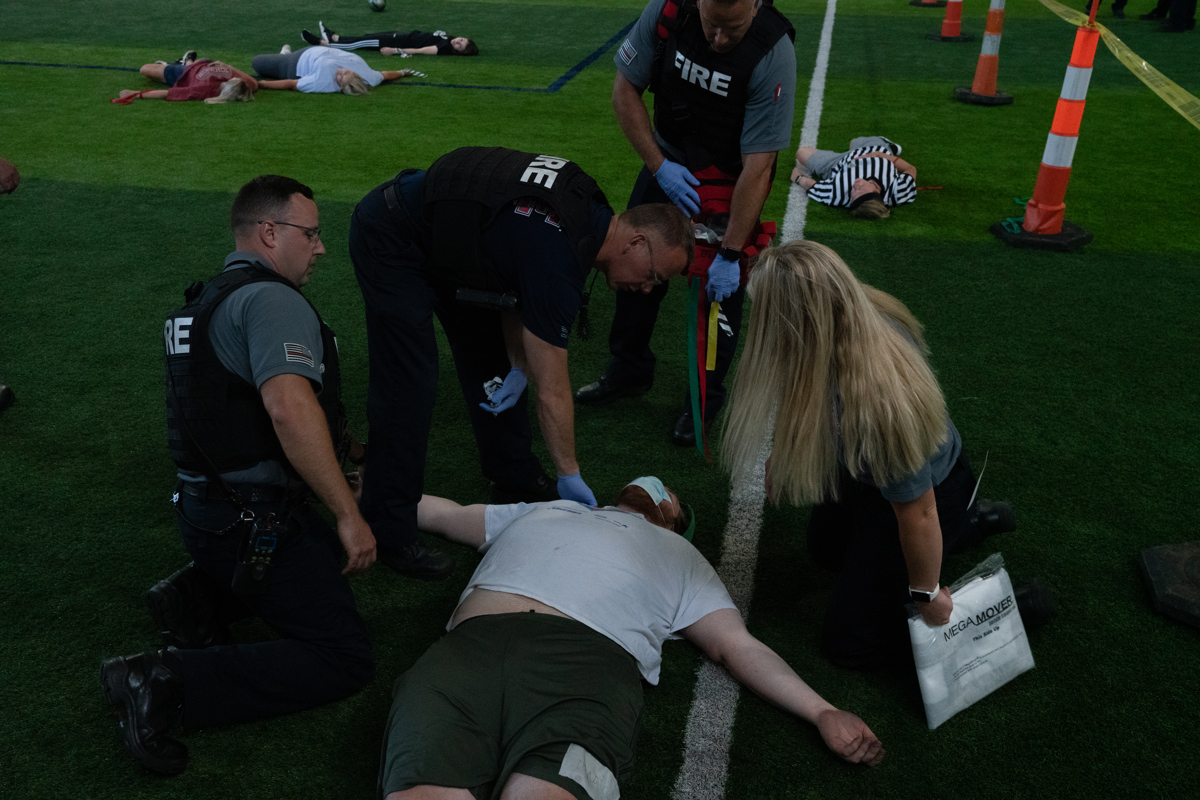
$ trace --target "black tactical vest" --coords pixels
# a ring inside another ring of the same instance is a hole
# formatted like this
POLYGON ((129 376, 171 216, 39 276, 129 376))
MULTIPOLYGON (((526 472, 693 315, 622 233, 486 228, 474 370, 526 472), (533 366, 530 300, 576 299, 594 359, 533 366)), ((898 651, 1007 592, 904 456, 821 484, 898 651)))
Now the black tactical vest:
MULTIPOLYGON (((168 446, 172 457, 180 470, 208 475, 213 471, 196 446, 197 441, 219 473, 245 469, 265 460, 277 460, 294 475, 257 388, 223 367, 208 336, 212 315, 220 303, 238 288, 261 281, 275 281, 298 291, 290 281, 269 269, 254 265, 217 275, 206 284, 193 284, 185 294, 186 306, 168 315, 164 330, 167 377, 168 446)), ((345 411, 341 401, 339 358, 334 333, 318 315, 324 354, 322 386, 317 398, 324 412, 338 460, 342 460, 347 446, 345 411)))
POLYGON ((564 159, 494 147, 462 147, 437 159, 425 175, 423 197, 424 215, 432 227, 432 240, 428 255, 432 276, 451 285, 500 292, 516 288, 501 285, 480 245, 481 233, 505 206, 521 197, 539 198, 554 210, 580 262, 582 273, 591 268, 601 243, 592 231, 592 201, 608 206, 607 200, 595 181, 573 162, 564 159))
POLYGON ((754 69, 786 34, 794 42, 795 32, 791 24, 773 5, 763 2, 743 39, 729 52, 722 54, 713 51, 705 38, 695 0, 668 0, 658 20, 659 43, 650 88, 655 93, 654 122, 656 131, 667 142, 685 153, 685 166, 694 173, 713 165, 732 176, 737 177, 742 169, 740 141, 749 93, 749 82, 754 69))

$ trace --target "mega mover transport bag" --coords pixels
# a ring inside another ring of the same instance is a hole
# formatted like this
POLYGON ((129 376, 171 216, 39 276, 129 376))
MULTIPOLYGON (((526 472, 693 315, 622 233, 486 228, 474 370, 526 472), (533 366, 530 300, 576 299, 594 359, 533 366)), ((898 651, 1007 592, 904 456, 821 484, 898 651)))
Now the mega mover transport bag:
POLYGON ((936 627, 927 625, 914 606, 910 606, 909 629, 917 672, 929 728, 933 730, 954 715, 1035 666, 1022 620, 1018 611, 1013 588, 1000 554, 996 553, 986 559, 950 587, 954 605, 949 624, 936 627))

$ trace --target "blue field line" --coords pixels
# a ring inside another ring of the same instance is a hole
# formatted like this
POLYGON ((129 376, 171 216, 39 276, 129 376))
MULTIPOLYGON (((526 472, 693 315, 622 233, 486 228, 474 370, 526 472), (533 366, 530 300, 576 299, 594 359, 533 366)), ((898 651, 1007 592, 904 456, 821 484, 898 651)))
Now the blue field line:
MULTIPOLYGON (((634 19, 604 44, 566 72, 545 88, 536 88, 478 85, 423 82, 406 82, 401 85, 412 86, 423 86, 440 88, 470 89, 543 93, 556 93, 581 72, 593 63, 631 30, 637 20, 634 19)), ((0 65, 9 65, 123 71, 138 72, 138 69, 123 67, 61 64, 8 61, 0 61, 0 65)))

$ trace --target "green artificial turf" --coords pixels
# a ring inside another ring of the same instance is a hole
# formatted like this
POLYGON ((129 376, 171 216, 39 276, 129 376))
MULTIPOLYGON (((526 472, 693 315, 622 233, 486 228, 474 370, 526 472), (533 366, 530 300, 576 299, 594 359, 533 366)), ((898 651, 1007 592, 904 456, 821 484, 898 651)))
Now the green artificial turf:
MULTIPOLYGON (((839 150, 855 135, 883 134, 900 141, 928 191, 878 224, 810 205, 806 235, 836 248, 864 279, 902 298, 924 323, 950 409, 977 469, 988 458, 982 493, 1014 501, 1021 530, 946 561, 947 581, 997 549, 1016 581, 1038 574, 1057 591, 1061 617, 1029 637, 1038 667, 930 733, 912 676, 850 673, 829 666, 815 650, 830 579, 815 568, 803 547, 807 509, 767 509, 749 626, 830 700, 863 716, 889 749, 878 770, 848 767, 826 752, 812 728, 744 693, 738 709, 726 796, 732 798, 1190 796, 1200 723, 1200 633, 1153 613, 1135 561, 1141 547, 1196 539, 1190 476, 1200 473, 1197 390, 1200 233, 1189 204, 1200 135, 1100 47, 1067 197, 1067 218, 1096 233, 1093 245, 1069 256, 1008 249, 986 231, 991 222, 1022 213, 1012 198, 1030 195, 1075 32, 1034 0, 1008 3, 998 86, 1017 98, 1009 108, 978 108, 954 102, 952 88, 972 82, 985 6, 966 2, 962 27, 977 39, 960 45, 925 40, 942 14, 889 0, 842 0, 836 22, 819 146, 839 150)), ((444 584, 412 583, 380 567, 352 581, 375 646, 377 677, 362 693, 339 703, 288 717, 188 735, 189 770, 170 781, 144 775, 123 751, 96 677, 100 659, 157 646, 143 591, 186 561, 168 502, 174 475, 164 444, 160 324, 190 281, 213 274, 232 245, 225 220, 236 188, 259 172, 291 174, 315 188, 328 250, 306 291, 338 332, 352 424, 365 432, 366 349, 361 302, 345 246, 352 204, 381 180, 463 144, 499 144, 577 159, 622 208, 640 163, 618 130, 609 100, 614 70, 609 51, 554 93, 389 85, 364 98, 263 92, 251 105, 106 101, 122 88, 150 88, 137 72, 0 65, 0 153, 22 169, 22 188, 0 199, 0 377, 19 397, 0 421, 0 797, 372 797, 391 682, 437 638, 478 556, 449 544, 460 566, 444 584)), ((423 82, 546 89, 638 15, 639 0, 565 2, 391 2, 383 15, 361 3, 289 2, 165 4, 7 0, 0 15, 0 60, 131 68, 193 48, 243 67, 323 20, 339 32, 439 27, 480 41, 481 57, 403 60, 366 55, 375 68, 415 67, 430 74, 423 82)), ((698 510, 698 547, 716 562, 730 488, 723 472, 668 441, 686 385, 682 285, 666 301, 654 342, 660 369, 649 395, 577 414, 577 444, 586 480, 606 500, 633 474, 657 473, 698 510)), ((675 780, 699 654, 688 643, 667 643, 661 685, 648 690, 635 774, 623 798, 666 798, 675 780)), ((487 498, 450 360, 445 358, 427 471, 427 490, 467 503, 487 498)), ((1099 16, 1141 56, 1192 93, 1200 94, 1196 34, 1159 35, 1132 10, 1125 21, 1099 16)), ((779 0, 798 28, 796 146, 825 6, 817 0, 779 0)), ((606 363, 612 292, 598 288, 592 302, 593 338, 571 343, 572 384, 595 380, 606 363)), ((764 216, 783 218, 790 155, 786 152, 764 216)), ((271 634, 250 622, 235 631, 244 640, 271 634)))

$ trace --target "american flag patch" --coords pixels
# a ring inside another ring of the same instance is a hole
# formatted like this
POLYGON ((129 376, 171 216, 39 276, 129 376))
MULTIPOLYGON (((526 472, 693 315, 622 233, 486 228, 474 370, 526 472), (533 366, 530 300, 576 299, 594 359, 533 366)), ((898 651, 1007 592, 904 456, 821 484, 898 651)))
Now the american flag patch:
POLYGON ((304 364, 310 368, 315 366, 313 357, 310 350, 302 345, 294 343, 285 343, 284 346, 286 362, 298 362, 304 364))
POLYGON ((632 45, 630 40, 627 38, 622 45, 619 51, 619 54, 622 60, 626 65, 630 64, 637 54, 636 50, 632 45))

